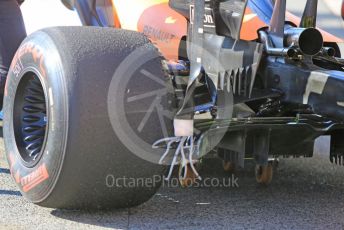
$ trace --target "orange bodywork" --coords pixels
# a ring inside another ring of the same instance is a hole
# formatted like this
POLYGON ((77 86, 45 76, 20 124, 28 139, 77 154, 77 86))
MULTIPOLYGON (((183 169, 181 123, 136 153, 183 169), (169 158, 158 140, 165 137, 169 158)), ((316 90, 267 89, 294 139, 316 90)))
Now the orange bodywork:
MULTIPOLYGON (((160 50, 164 57, 170 60, 177 60, 181 40, 187 34, 187 20, 181 15, 169 7, 168 0, 112 0, 115 14, 115 25, 119 25, 124 29, 132 30, 144 33, 160 50)), ((247 41, 256 40, 258 37, 257 31, 261 28, 267 26, 259 17, 248 8, 247 8, 245 12, 240 38, 247 41)), ((322 30, 321 31, 324 37, 324 41, 329 42, 341 42, 343 40, 322 30)), ((286 20, 298 25, 300 21, 300 19, 287 11, 286 20)))
POLYGON ((185 18, 169 7, 168 0, 112 0, 115 9, 120 22, 121 28, 141 32, 145 34, 160 50, 164 57, 170 60, 178 60, 178 55, 179 47, 182 37, 186 35, 187 31, 187 22, 185 18))

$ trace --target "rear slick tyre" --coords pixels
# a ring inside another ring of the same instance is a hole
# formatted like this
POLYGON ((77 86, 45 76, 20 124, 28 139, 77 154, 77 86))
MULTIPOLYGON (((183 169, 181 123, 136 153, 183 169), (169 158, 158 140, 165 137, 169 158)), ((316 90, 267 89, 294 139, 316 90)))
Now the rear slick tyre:
MULTIPOLYGON (((159 87, 155 85, 146 83, 147 76, 142 73, 142 69, 150 72, 168 85, 171 79, 163 72, 161 55, 144 35, 135 32, 108 28, 84 27, 57 27, 39 31, 29 36, 22 44, 13 60, 6 85, 4 104, 4 139, 7 158, 10 166, 11 174, 26 199, 43 207, 71 209, 109 209, 136 206, 150 199, 161 185, 164 167, 141 157, 129 150, 118 135, 113 129, 109 113, 116 112, 128 123, 134 123, 149 110, 149 98, 144 98, 139 110, 115 111, 108 111, 108 94, 113 76, 124 78, 115 74, 116 70, 127 57, 138 48, 156 56, 139 66, 132 77, 141 81, 128 81, 125 91, 146 93, 159 87)), ((164 136, 156 119, 150 119, 139 134, 149 145, 164 136)), ((173 133, 172 119, 166 119, 165 135, 167 130, 169 135, 173 133)), ((170 107, 169 94, 158 102, 164 108, 170 107)), ((163 150, 159 150, 157 154, 162 154, 163 150)), ((157 116, 152 112, 151 116, 157 116)))

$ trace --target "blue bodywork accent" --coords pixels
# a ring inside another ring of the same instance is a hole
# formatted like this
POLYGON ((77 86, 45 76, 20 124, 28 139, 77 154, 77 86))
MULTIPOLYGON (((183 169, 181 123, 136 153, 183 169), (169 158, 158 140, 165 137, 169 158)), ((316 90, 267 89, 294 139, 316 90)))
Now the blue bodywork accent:
POLYGON ((329 75, 330 78, 337 80, 344 81, 344 73, 341 71, 331 70, 327 70, 329 71, 325 71, 324 73, 329 75))
POLYGON ((105 12, 104 13, 104 9, 100 7, 96 7, 96 11, 98 15, 100 22, 101 20, 102 26, 107 27, 111 26, 110 24, 109 26, 108 19, 105 12))
POLYGON ((249 0, 248 2, 248 6, 253 12, 257 14, 257 15, 262 21, 268 25, 270 23, 273 11, 273 7, 272 0, 249 0))

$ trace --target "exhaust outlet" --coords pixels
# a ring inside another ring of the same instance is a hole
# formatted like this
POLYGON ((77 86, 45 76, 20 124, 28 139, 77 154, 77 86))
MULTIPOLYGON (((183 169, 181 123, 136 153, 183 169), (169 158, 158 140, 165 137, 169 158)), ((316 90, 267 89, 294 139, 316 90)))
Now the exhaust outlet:
POLYGON ((323 53, 321 54, 331 57, 335 57, 336 53, 336 50, 334 48, 330 47, 323 47, 321 52, 323 53))
POLYGON ((321 33, 317 29, 313 28, 299 28, 291 27, 285 30, 284 41, 284 46, 289 47, 294 47, 299 48, 299 49, 303 54, 313 56, 317 54, 321 51, 322 51, 323 45, 323 37, 321 33))
POLYGON ((265 44, 265 47, 267 54, 274 56, 281 56, 290 58, 294 58, 298 53, 298 51, 297 49, 293 47, 289 48, 274 48, 272 42, 269 38, 268 34, 264 31, 262 30, 260 31, 259 32, 260 38, 263 44, 265 44))

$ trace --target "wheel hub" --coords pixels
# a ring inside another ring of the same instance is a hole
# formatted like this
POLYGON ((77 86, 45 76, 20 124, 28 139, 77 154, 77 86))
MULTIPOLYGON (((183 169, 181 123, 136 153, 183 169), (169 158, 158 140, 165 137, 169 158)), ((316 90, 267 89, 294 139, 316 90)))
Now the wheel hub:
POLYGON ((14 119, 14 124, 15 137, 19 152, 24 162, 32 166, 36 164, 40 158, 44 144, 46 135, 47 124, 46 99, 42 84, 37 74, 30 72, 23 76, 18 86, 17 93, 15 98, 13 115, 14 119))

